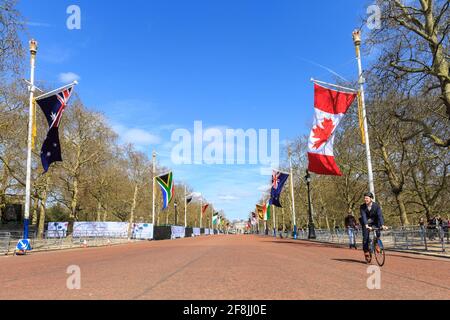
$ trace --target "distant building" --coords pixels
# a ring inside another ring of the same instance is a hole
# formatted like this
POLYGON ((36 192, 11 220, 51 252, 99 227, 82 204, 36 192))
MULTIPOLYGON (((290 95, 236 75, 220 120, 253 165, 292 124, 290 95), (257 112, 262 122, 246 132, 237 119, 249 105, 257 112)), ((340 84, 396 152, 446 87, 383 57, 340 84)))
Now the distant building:
POLYGON ((236 230, 236 234, 244 234, 244 233, 247 228, 247 224, 248 222, 244 220, 240 220, 242 221, 238 221, 234 222, 234 229, 236 230))

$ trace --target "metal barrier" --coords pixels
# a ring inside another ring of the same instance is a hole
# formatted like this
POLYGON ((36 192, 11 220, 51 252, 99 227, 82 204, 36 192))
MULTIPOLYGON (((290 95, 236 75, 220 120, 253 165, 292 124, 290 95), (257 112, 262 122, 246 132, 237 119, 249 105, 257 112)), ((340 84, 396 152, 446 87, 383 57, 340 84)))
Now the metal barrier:
POLYGON ((9 232, 0 232, 0 254, 3 255, 7 254, 9 251, 10 240, 11 236, 9 232))
MULTIPOLYGON (((430 229, 409 227, 405 228, 393 229, 382 232, 382 238, 384 246, 388 249, 406 250, 442 253, 449 253, 450 245, 450 235, 448 230, 441 227, 434 229, 430 229)), ((340 229, 331 231, 326 229, 315 229, 316 241, 340 244, 349 244, 349 237, 346 230, 340 229)), ((297 240, 308 240, 308 230, 299 229, 297 235, 297 240)), ((362 243, 362 231, 356 228, 355 233, 355 238, 357 243, 362 243)), ((292 232, 283 231, 282 234, 283 238, 292 238, 292 232)), ((274 237, 273 231, 268 235, 274 237)), ((279 230, 276 235, 280 237, 279 230)), ((264 233, 259 234, 264 236, 264 233)))

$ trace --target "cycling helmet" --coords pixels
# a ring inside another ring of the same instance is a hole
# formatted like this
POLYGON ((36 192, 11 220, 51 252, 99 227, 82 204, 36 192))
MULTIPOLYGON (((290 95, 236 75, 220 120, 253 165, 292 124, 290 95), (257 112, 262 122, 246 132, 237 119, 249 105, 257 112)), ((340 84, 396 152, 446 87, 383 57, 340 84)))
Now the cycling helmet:
POLYGON ((364 197, 371 197, 369 198, 374 199, 374 197, 373 193, 369 192, 366 192, 364 195, 364 197))

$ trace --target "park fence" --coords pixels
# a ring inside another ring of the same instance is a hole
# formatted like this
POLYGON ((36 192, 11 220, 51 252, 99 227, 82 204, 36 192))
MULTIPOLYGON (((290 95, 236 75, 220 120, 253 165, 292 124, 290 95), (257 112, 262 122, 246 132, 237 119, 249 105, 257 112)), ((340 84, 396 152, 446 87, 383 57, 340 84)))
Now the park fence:
MULTIPOLYGON (((382 232, 382 237, 383 243, 386 249, 434 253, 445 254, 450 254, 450 237, 449 230, 441 227, 431 229, 410 227, 404 228, 392 229, 382 232)), ((315 229, 315 241, 345 245, 349 245, 349 237, 347 231, 342 229, 338 229, 331 231, 327 229, 315 229)), ((290 239, 294 238, 292 231, 277 232, 276 235, 273 230, 269 230, 268 235, 273 237, 275 236, 290 239)), ((301 240, 308 240, 308 229, 299 229, 297 234, 296 239, 301 240)), ((354 232, 357 243, 362 244, 362 230, 355 230, 354 232)), ((265 231, 260 231, 259 235, 267 235, 265 231)))
MULTIPOLYGON (((203 235, 212 235, 220 233, 216 230, 205 228, 194 228, 178 226, 151 226, 146 225, 145 228, 136 228, 132 235, 131 239, 128 238, 128 233, 123 231, 115 231, 78 230, 70 235, 66 230, 61 231, 47 230, 41 239, 37 237, 37 231, 29 232, 30 245, 34 251, 55 250, 85 247, 93 247, 106 246, 144 240, 164 240, 195 237, 203 235)), ((23 231, 0 231, 0 255, 6 255, 14 252, 17 244, 19 240, 23 239, 23 231)))

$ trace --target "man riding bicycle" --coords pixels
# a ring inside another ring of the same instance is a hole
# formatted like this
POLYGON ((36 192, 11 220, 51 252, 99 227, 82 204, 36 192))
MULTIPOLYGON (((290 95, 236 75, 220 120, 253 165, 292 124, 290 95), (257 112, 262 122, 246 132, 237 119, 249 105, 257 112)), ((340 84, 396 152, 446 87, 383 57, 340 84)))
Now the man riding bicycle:
MULTIPOLYGON (((380 230, 383 229, 383 230, 387 229, 384 224, 383 214, 381 208, 374 200, 374 195, 370 192, 364 194, 364 201, 365 203, 361 205, 360 210, 360 222, 362 227, 363 237, 363 248, 365 256, 368 257, 370 256, 369 242, 370 240, 370 233, 375 227, 376 237, 380 238, 381 234, 380 230)), ((375 249, 378 253, 381 248, 377 247, 375 249)))

